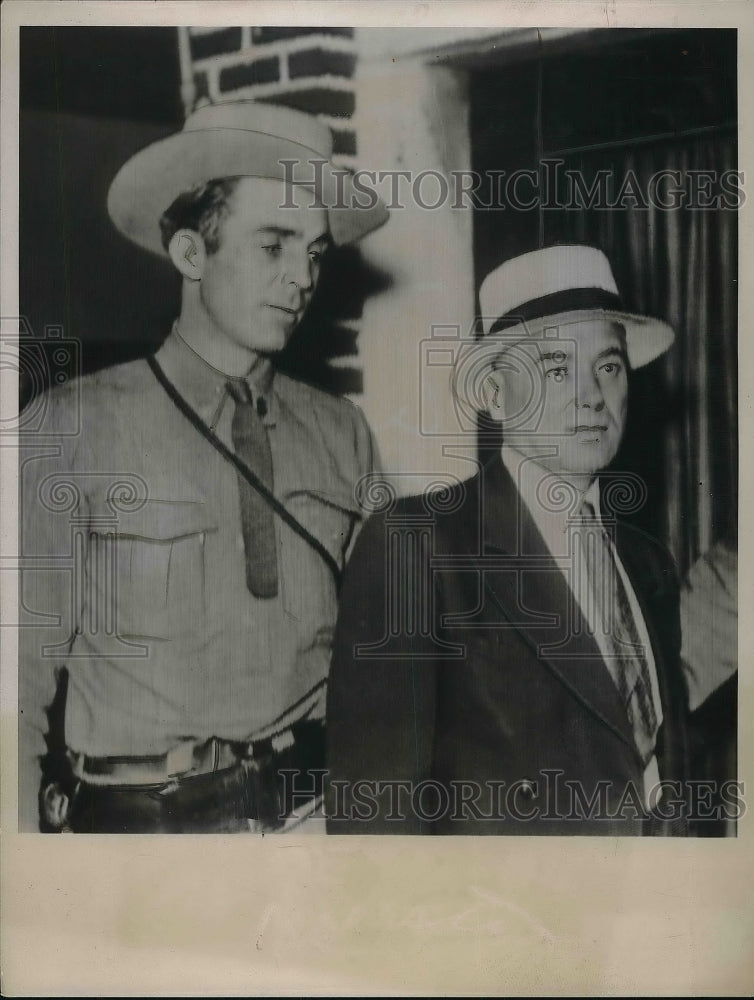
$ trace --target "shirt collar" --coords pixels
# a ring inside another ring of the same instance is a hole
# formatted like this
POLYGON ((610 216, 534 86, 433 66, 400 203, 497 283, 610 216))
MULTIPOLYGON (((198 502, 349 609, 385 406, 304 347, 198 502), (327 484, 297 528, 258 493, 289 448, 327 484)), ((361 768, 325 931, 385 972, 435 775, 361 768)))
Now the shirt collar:
MULTIPOLYGON (((167 376, 201 418, 214 428, 228 398, 227 388, 228 376, 211 365, 181 337, 178 327, 176 322, 156 356, 167 376)), ((262 395, 267 403, 267 411, 263 418, 263 424, 270 426, 275 424, 277 415, 277 399, 274 390, 274 368, 268 358, 258 358, 245 377, 255 400, 262 395)))
POLYGON ((556 539, 567 532, 569 524, 578 513, 582 501, 587 500, 594 506, 596 520, 600 520, 599 483, 596 477, 585 492, 574 503, 568 502, 573 494, 573 487, 534 459, 526 456, 516 449, 508 445, 502 445, 501 457, 532 517, 546 540, 556 539))

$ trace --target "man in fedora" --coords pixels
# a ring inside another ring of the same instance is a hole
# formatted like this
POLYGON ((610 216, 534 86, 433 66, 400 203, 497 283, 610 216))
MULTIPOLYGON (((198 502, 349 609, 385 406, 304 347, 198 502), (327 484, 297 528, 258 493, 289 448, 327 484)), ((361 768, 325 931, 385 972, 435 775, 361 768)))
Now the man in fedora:
POLYGON ((503 449, 474 477, 443 494, 404 499, 369 520, 358 540, 345 577, 328 692, 328 831, 335 833, 685 833, 686 697, 679 657, 678 590, 672 560, 660 544, 616 518, 644 498, 638 477, 610 472, 600 493, 598 474, 611 465, 626 423, 629 371, 651 362, 670 347, 674 333, 665 323, 624 311, 608 261, 598 249, 554 245, 510 260, 486 277, 480 292, 485 336, 480 342, 491 414, 503 423, 503 449))
POLYGON ((42 433, 52 448, 21 456, 24 573, 21 598, 32 623, 20 631, 20 828, 93 832, 187 832, 285 829, 292 796, 305 816, 321 797, 324 699, 340 572, 361 520, 354 484, 376 464, 370 431, 357 406, 275 372, 274 356, 285 346, 312 299, 327 244, 354 242, 387 219, 383 203, 353 206, 348 176, 335 176, 329 129, 308 115, 250 101, 202 107, 188 118, 182 131, 142 150, 122 167, 109 189, 108 211, 119 232, 149 252, 168 256, 182 277, 181 309, 171 332, 154 357, 112 367, 50 393, 42 433))

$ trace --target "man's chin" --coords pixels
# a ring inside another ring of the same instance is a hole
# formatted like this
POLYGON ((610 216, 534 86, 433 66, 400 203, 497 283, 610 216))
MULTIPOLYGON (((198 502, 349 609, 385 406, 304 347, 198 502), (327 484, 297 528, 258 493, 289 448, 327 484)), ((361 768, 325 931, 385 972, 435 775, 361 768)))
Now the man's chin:
POLYGON ((611 462, 616 450, 611 444, 604 442, 591 444, 577 443, 567 438, 546 438, 542 436, 532 438, 525 442, 508 442, 515 448, 555 474, 570 475, 594 475, 603 469, 611 462), (543 451, 550 448, 557 453, 550 456, 544 455, 543 451), (535 448, 530 447, 533 442, 537 442, 535 448))
POLYGON ((590 448, 586 447, 580 447, 573 450, 569 448, 563 460, 563 471, 575 475, 587 475, 594 476, 607 467, 614 456, 614 450, 601 447, 590 448))
POLYGON ((255 331, 254 336, 245 344, 248 348, 259 354, 277 354, 285 348, 296 325, 292 323, 288 327, 280 326, 255 331))

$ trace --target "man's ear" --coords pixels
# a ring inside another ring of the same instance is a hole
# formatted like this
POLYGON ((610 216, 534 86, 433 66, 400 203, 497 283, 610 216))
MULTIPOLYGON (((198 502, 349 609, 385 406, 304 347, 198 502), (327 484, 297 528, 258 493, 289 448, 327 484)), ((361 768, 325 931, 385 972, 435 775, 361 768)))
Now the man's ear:
POLYGON ((205 244, 202 236, 193 230, 183 228, 176 231, 171 240, 168 248, 168 252, 173 263, 177 270, 186 278, 193 281, 200 280, 203 275, 207 256, 205 244))
POLYGON ((485 408, 491 419, 500 422, 504 419, 503 396, 503 380, 501 371, 492 370, 484 377, 483 388, 483 397, 485 404, 485 408))

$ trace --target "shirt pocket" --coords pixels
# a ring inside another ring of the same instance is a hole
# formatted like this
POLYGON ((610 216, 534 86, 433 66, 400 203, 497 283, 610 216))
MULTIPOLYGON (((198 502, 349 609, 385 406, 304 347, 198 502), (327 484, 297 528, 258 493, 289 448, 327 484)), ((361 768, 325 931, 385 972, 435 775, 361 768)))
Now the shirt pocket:
MULTIPOLYGON (((318 632, 331 637, 337 611, 337 591, 333 572, 319 553, 307 542, 285 524, 281 528, 281 559, 283 571, 282 600, 286 613, 297 621, 309 623, 318 632)), ((286 507, 309 532, 320 541, 339 567, 343 568, 347 550, 361 519, 361 512, 351 498, 312 492, 299 492, 285 500, 286 507)))
MULTIPOLYGON (((93 531, 92 553, 110 549, 109 576, 114 590, 111 601, 114 632, 123 637, 175 638, 201 627, 205 612, 206 569, 205 550, 207 535, 217 530, 217 524, 209 515, 206 504, 200 501, 165 501, 148 499, 139 508, 122 515, 113 530, 93 531)), ((107 595, 99 593, 99 599, 104 601, 107 595)))

